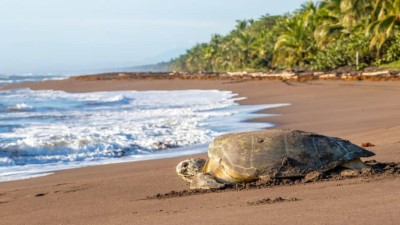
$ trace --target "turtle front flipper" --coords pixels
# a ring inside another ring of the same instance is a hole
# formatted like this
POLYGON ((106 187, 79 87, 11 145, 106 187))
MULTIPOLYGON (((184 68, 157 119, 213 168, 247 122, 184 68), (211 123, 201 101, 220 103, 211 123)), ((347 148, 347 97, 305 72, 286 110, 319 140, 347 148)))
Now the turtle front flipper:
POLYGON ((211 175, 207 173, 197 173, 193 178, 190 184, 190 189, 203 189, 207 190, 212 189, 220 189, 225 187, 227 185, 223 183, 220 183, 211 175))

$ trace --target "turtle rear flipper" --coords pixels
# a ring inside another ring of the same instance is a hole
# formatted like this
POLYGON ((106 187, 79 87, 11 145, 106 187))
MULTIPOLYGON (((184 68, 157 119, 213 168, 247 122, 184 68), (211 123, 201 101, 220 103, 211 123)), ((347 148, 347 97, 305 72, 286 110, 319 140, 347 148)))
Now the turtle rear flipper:
POLYGON ((341 164, 342 167, 355 170, 360 170, 364 168, 368 168, 371 166, 369 166, 363 162, 358 158, 359 159, 355 159, 345 163, 341 164))
POLYGON ((205 173, 199 173, 194 176, 190 185, 190 189, 203 189, 207 190, 212 189, 220 189, 225 187, 227 185, 222 183, 217 182, 217 181, 214 177, 209 174, 205 173))

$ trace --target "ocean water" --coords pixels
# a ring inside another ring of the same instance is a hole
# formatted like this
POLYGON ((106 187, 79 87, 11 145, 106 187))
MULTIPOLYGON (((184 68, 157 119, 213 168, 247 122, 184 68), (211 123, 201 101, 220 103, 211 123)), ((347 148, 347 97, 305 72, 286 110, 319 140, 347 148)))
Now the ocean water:
POLYGON ((273 124, 242 122, 249 119, 265 116, 254 112, 268 108, 283 106, 287 104, 263 105, 240 105, 235 102, 241 98, 229 91, 207 90, 167 91, 129 91, 86 93, 78 93, 74 94, 58 91, 34 91, 27 89, 17 90, 0 90, 0 182, 42 176, 58 170, 95 165, 153 159, 173 157, 207 152, 207 147, 214 137, 229 132, 239 132, 260 129, 273 126, 273 124))
POLYGON ((67 74, 51 74, 53 73, 45 74, 36 74, 32 73, 20 74, 1 74, 0 72, 0 87, 4 85, 16 83, 27 82, 35 81, 54 80, 65 79, 69 77, 69 75, 67 74))

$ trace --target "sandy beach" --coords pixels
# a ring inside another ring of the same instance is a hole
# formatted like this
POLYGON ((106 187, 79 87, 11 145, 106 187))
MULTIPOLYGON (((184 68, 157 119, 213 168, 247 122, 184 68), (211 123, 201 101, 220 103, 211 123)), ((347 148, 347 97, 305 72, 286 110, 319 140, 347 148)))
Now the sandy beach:
MULTIPOLYGON (((148 199, 148 197, 173 191, 180 191, 188 189, 188 185, 175 174, 175 165, 184 158, 167 159, 98 166, 60 171, 52 175, 33 179, 0 183, 0 224, 149 224, 332 224, 398 224, 400 219, 400 176, 387 176, 368 178, 364 177, 342 180, 238 191, 230 191, 164 199, 148 199), (269 198, 296 199, 272 204, 248 204, 269 198)), ((256 120, 276 124, 276 128, 287 128, 311 131, 347 139, 356 144, 372 143, 376 146, 367 148, 377 154, 372 159, 382 162, 400 162, 400 83, 396 81, 379 82, 365 81, 320 81, 298 82, 268 81, 246 81, 166 80, 98 81, 81 81, 71 79, 67 80, 9 85, 4 88, 22 88, 63 90, 69 92, 82 92, 124 90, 169 90, 208 89, 229 90, 248 98, 239 103, 244 104, 261 104, 290 103, 290 106, 265 111, 278 116, 262 118, 256 120)))

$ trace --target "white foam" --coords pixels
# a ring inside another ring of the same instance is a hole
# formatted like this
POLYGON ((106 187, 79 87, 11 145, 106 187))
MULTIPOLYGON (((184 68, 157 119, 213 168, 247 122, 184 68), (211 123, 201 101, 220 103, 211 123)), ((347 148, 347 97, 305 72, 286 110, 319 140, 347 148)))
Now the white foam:
POLYGON ((20 103, 10 106, 7 107, 8 110, 16 110, 14 111, 23 110, 32 109, 32 106, 29 105, 24 103, 20 103))
POLYGON ((243 106, 236 103, 236 94, 225 91, 204 91, 200 90, 180 91, 154 91, 138 92, 134 91, 69 94, 64 92, 54 91, 13 90, 9 91, 0 91, 0 106, 35 110, 16 110, 12 112, 0 113, 0 181, 36 176, 55 170, 108 163, 170 157, 201 152, 206 152, 208 143, 216 136, 228 132, 234 132, 252 130, 272 126, 271 124, 244 123, 240 121, 266 115, 250 114, 265 108, 278 107, 286 104, 251 106, 243 106), (1 126, 6 127, 2 132, 1 126), (18 171, 18 175, 12 172, 18 171))

